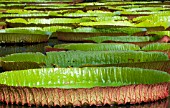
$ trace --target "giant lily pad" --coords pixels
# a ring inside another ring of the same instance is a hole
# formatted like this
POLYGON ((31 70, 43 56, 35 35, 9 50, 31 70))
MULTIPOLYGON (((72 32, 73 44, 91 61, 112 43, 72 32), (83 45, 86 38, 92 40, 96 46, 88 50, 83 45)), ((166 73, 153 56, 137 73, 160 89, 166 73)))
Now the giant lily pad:
POLYGON ((142 28, 136 28, 130 27, 116 28, 112 27, 114 28, 101 28, 85 27, 80 27, 75 29, 71 30, 73 31, 66 32, 68 31, 62 32, 57 32, 57 36, 59 40, 70 41, 84 41, 85 39, 86 38, 98 36, 117 36, 132 35, 144 35, 147 30, 148 29, 142 28))
POLYGON ((97 37, 84 38, 87 40, 91 40, 95 42, 99 43, 107 41, 118 42, 145 42, 154 41, 157 39, 155 37, 147 36, 95 36, 97 37))
POLYGON ((51 34, 51 32, 47 32, 40 30, 36 30, 33 28, 7 28, 9 29, 1 30, 0 32, 1 36, 0 34, 0 43, 31 43, 44 42, 48 41, 48 39, 51 34))
POLYGON ((153 34, 157 35, 161 37, 165 36, 169 36, 170 38, 170 31, 151 31, 153 32, 148 32, 148 34, 153 34))
POLYGON ((14 14, 14 13, 21 14, 25 14, 38 13, 42 13, 43 11, 32 10, 28 10, 18 9, 8 9, 8 11, 7 9, 5 13, 9 13, 14 14))
POLYGON ((92 16, 90 17, 94 16, 93 17, 98 16, 102 17, 100 16, 106 16, 104 17, 108 16, 106 17, 111 17, 115 15, 114 13, 105 11, 89 11, 85 12, 81 11, 76 11, 78 12, 71 13, 67 13, 62 16, 73 17, 87 17, 92 16))
POLYGON ((119 16, 105 17, 107 16, 102 16, 100 17, 96 17, 92 18, 93 20, 98 22, 103 21, 114 21, 112 20, 117 21, 121 21, 128 20, 128 18, 127 17, 119 16))
POLYGON ((136 12, 143 11, 162 11, 167 9, 169 8, 157 7, 140 7, 138 8, 134 8, 126 9, 126 11, 133 11, 131 12, 138 11, 136 12))
POLYGON ((82 19, 78 18, 72 19, 74 18, 53 18, 51 19, 29 19, 28 21, 29 23, 38 24, 70 24, 83 22, 90 21, 84 18, 82 19))
POLYGON ((61 7, 63 6, 59 7, 61 6, 58 7, 54 6, 47 6, 49 7, 45 6, 27 6, 25 7, 24 8, 24 9, 28 10, 32 9, 31 10, 35 9, 33 10, 57 10, 70 9, 74 10, 75 8, 75 10, 82 9, 84 8, 81 6, 67 6, 61 7))
POLYGON ((39 105, 43 106, 46 105, 51 106, 55 106, 59 105, 60 106, 72 104, 74 106, 81 106, 85 104, 94 105, 116 104, 121 104, 132 103, 130 104, 138 103, 154 101, 168 97, 168 84, 170 80, 170 75, 162 71, 150 70, 146 69, 121 67, 96 68, 53 68, 28 70, 16 71, 1 73, 0 76, 0 92, 1 102, 9 102, 13 104, 14 102, 17 104, 21 103, 22 105, 26 104, 30 106, 33 105, 39 105), (80 97, 78 98, 72 98, 74 97, 80 97), (25 98, 28 101, 24 101, 25 98))
POLYGON ((166 29, 170 27, 170 21, 166 20, 168 21, 160 21, 150 20, 146 20, 140 23, 135 25, 135 27, 145 27, 149 30, 150 27, 164 27, 164 29, 159 29, 162 30, 166 29))
POLYGON ((80 67, 131 67, 136 68, 151 69, 164 71, 170 74, 170 67, 169 69, 170 64, 170 60, 167 61, 159 61, 145 62, 131 63, 126 63, 112 64, 108 64, 94 65, 84 65, 80 67))
POLYGON ((142 50, 170 50, 170 43, 154 43, 152 44, 148 44, 148 45, 143 47, 142 50))
POLYGON ((112 44, 108 43, 110 44, 104 43, 100 44, 88 43, 81 43, 77 44, 71 43, 73 44, 63 44, 55 45, 54 48, 61 49, 70 50, 74 50, 89 51, 107 51, 111 50, 109 51, 114 50, 140 50, 140 47, 136 45, 132 44, 114 44, 110 43, 112 44))
POLYGON ((48 27, 43 27, 43 31, 52 32, 71 32, 73 28, 68 26, 46 26, 48 27))
POLYGON ((66 52, 47 52, 47 66, 51 66, 52 63, 54 65, 52 66, 67 67, 78 67, 83 65, 94 64, 108 64, 125 63, 129 63, 152 61, 164 61, 168 60, 168 55, 161 52, 151 52, 133 51, 68 51, 66 52))
POLYGON ((41 26, 47 26, 51 25, 49 26, 56 25, 67 25, 71 26, 72 24, 72 26, 76 25, 75 26, 81 22, 91 21, 90 20, 90 19, 85 18, 79 19, 81 18, 74 18, 76 19, 70 18, 52 18, 48 19, 42 18, 34 18, 25 20, 25 19, 18 18, 16 19, 9 19, 5 20, 9 23, 9 25, 16 27, 18 23, 18 26, 30 26, 28 25, 33 26, 38 26, 36 25, 41 26))
POLYGON ((78 24, 81 26, 89 26, 101 28, 110 27, 130 27, 134 26, 134 24, 129 22, 130 21, 103 21, 99 22, 85 22, 78 24))
POLYGON ((48 17, 48 14, 46 13, 33 13, 29 14, 25 13, 26 14, 22 13, 20 14, 1 14, 0 18, 1 17, 2 18, 31 18, 40 17, 41 18, 48 17))
MULTIPOLYGON (((22 62, 22 68, 24 68, 24 65, 27 65, 28 62, 32 62, 40 64, 43 64, 47 67, 79 67, 85 65, 92 65, 109 64, 128 63, 144 62, 155 61, 165 61, 169 60, 168 57, 168 55, 162 52, 153 52, 133 51, 66 51, 68 52, 63 51, 61 52, 47 52, 47 54, 44 59, 44 55, 42 60, 39 56, 42 57, 42 55, 31 53, 24 53, 22 54, 18 53, 9 55, 1 58, 2 62, 2 67, 6 70, 13 70, 20 69, 20 65, 16 64, 19 62, 21 64, 22 62), (37 62, 37 60, 39 61, 43 61, 41 62, 37 62)), ((30 66, 25 66, 25 67, 29 67, 30 66)))
POLYGON ((1 62, 2 65, 4 70, 20 70, 24 69, 37 68, 44 67, 45 57, 46 56, 41 53, 37 52, 38 53, 19 53, 8 55, 4 57, 2 57, 0 62, 1 62), (12 67, 9 67, 10 66, 12 67))

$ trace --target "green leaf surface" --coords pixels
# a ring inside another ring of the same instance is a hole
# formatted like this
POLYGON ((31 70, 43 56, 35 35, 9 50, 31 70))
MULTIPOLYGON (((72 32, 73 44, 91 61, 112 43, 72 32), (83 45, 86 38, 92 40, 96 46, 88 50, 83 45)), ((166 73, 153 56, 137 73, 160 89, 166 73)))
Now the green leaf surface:
POLYGON ((31 24, 73 24, 83 22, 90 21, 90 20, 83 18, 74 18, 76 19, 70 18, 58 18, 44 19, 40 19, 36 18, 38 19, 28 19, 28 22, 31 24))
POLYGON ((138 32, 144 32, 148 30, 145 28, 138 28, 130 27, 116 28, 112 27, 114 28, 106 28, 108 29, 104 28, 100 28, 86 27, 79 27, 75 29, 73 29, 73 32, 80 33, 78 32, 92 33, 125 33, 129 35, 131 35, 138 32))
POLYGON ((4 4, 0 4, 0 7, 5 7, 7 5, 4 4))
POLYGON ((150 20, 146 20, 140 23, 135 25, 135 27, 161 27, 161 26, 165 28, 166 30, 170 25, 170 21, 166 20, 168 21, 162 21, 150 20))
POLYGON ((161 52, 152 52, 134 51, 68 51, 64 52, 64 51, 62 52, 47 52, 47 59, 46 63, 47 67, 51 67, 51 63, 54 67, 79 67, 83 65, 88 65, 93 64, 91 65, 108 64, 125 63, 145 62, 154 61, 164 61, 169 60, 168 55, 161 52))
POLYGON ((4 22, 0 22, 0 26, 3 26, 7 24, 4 22))
POLYGON ((90 26, 94 27, 92 26, 97 27, 101 27, 105 26, 103 27, 107 26, 111 27, 114 26, 112 27, 116 26, 121 27, 123 26, 124 27, 134 26, 134 24, 129 22, 130 21, 102 21, 100 22, 85 22, 78 24, 81 26, 90 26))
POLYGON ((13 33, 26 34, 36 34, 47 35, 51 35, 51 32, 47 32, 42 30, 42 28, 38 27, 19 27, 17 28, 6 28, 5 30, 1 30, 0 33, 13 33))
POLYGON ((154 31, 152 32, 148 32, 148 34, 155 34, 161 37, 164 36, 169 36, 170 38, 170 31, 154 31))
POLYGON ((141 22, 147 20, 161 21, 168 21, 168 20, 170 17, 169 18, 170 12, 164 12, 160 13, 156 14, 157 13, 147 16, 142 16, 134 18, 133 21, 137 22, 141 22))
POLYGON ((48 6, 27 6, 25 7, 24 8, 24 9, 29 10, 45 10, 43 9, 50 10, 57 10, 70 9, 83 9, 83 7, 81 6, 66 6, 64 7, 60 6, 62 7, 50 6, 46 7, 48 6))
POLYGON ((111 12, 98 10, 94 11, 90 11, 92 10, 86 12, 80 11, 78 11, 74 13, 67 13, 62 16, 76 17, 82 17, 95 16, 100 16, 100 17, 104 16, 107 17, 105 16, 110 17, 111 17, 115 15, 115 14, 111 12))
POLYGON ((90 88, 98 86, 100 87, 117 86, 121 86, 135 84, 153 84, 165 82, 169 82, 170 80, 170 75, 162 71, 150 70, 146 69, 134 68, 123 67, 125 68, 119 67, 109 67, 105 68, 101 67, 96 67, 98 68, 92 67, 94 68, 56 68, 50 69, 52 68, 38 69, 24 70, 18 71, 14 71, 2 73, 0 75, 0 84, 4 84, 10 86, 23 86, 34 87, 55 88, 63 88, 67 89, 72 88, 90 88))
POLYGON ((93 20, 97 21, 95 22, 106 21, 113 21, 113 20, 117 21, 121 21, 128 20, 128 18, 123 16, 114 16, 110 17, 104 16, 100 16, 102 17, 94 17, 93 20))
POLYGON ((2 58, 1 58, 4 63, 13 62, 14 64, 9 66, 10 67, 15 66, 15 61, 16 62, 26 62, 45 63, 46 68, 47 67, 80 67, 86 65, 96 65, 109 64, 128 63, 146 62, 155 61, 165 61, 169 60, 168 55, 162 52, 152 52, 134 51, 65 51, 60 52, 47 52, 45 58, 42 54, 28 53, 19 53, 8 55, 2 58))
POLYGON ((16 53, 8 55, 6 55, 6 56, 1 58, 2 61, 11 62, 15 61, 16 62, 35 62, 40 63, 44 62, 45 58, 45 54, 44 56, 43 54, 38 52, 37 53, 33 53, 29 52, 31 53, 16 53))
POLYGON ((112 51, 117 50, 140 50, 140 47, 136 45, 132 44, 122 44, 106 43, 99 44, 91 43, 83 43, 75 44, 77 43, 74 43, 70 44, 63 44, 55 45, 54 48, 62 49, 73 50, 89 51, 109 51, 114 50, 112 51))
POLYGON ((3 14, 2 13, 1 18, 8 18, 9 17, 16 18, 20 17, 21 18, 34 17, 40 17, 38 16, 44 17, 48 17, 48 14, 44 13, 32 13, 30 14, 23 13, 19 14, 3 14))
POLYGON ((43 31, 52 32, 71 32, 72 31, 72 27, 64 26, 47 26, 49 27, 45 27, 44 26, 43 31))
POLYGON ((137 12, 125 11, 121 11, 120 14, 123 15, 150 15, 158 13, 159 12, 137 12))
POLYGON ((142 50, 170 50, 170 43, 152 43, 154 44, 149 44, 143 47, 142 50))
POLYGON ((136 8, 132 7, 134 8, 126 9, 126 11, 133 11, 131 12, 138 11, 162 11, 167 9, 169 8, 157 7, 142 7, 136 8))
POLYGON ((0 30, 0 43, 32 43, 47 42, 49 38, 52 33, 53 32, 47 32, 42 30, 42 28, 36 27, 27 27, 23 28, 9 28, 2 30, 0 30))
POLYGON ((12 19, 6 19, 6 22, 11 23, 18 23, 29 24, 28 21, 23 18, 16 18, 12 19))
POLYGON ((13 13, 22 14, 27 14, 36 13, 40 13, 41 11, 34 10, 30 10, 18 9, 9 9, 4 13, 8 13, 15 14, 13 13))
POLYGON ((170 72, 169 68, 168 68, 170 64, 170 60, 166 61, 158 61, 144 62, 130 63, 126 63, 112 64, 108 64, 94 65, 85 65, 80 67, 126 67, 137 68, 148 69, 159 70, 164 71, 170 74, 170 72))
POLYGON ((4 43, 2 44, 7 43, 5 44, 10 43, 14 43, 12 44, 16 43, 14 44, 19 43, 34 43, 47 42, 49 38, 49 35, 35 34, 28 34, 24 33, 26 34, 18 33, 0 33, 0 43, 4 43))
POLYGON ((153 41, 157 40, 153 37, 149 36, 97 36, 95 37, 85 38, 85 40, 91 40, 95 42, 100 43, 106 41, 121 42, 146 42, 153 41))
POLYGON ((25 4, 19 3, 15 3, 13 4, 7 4, 6 7, 23 7, 27 5, 25 4))

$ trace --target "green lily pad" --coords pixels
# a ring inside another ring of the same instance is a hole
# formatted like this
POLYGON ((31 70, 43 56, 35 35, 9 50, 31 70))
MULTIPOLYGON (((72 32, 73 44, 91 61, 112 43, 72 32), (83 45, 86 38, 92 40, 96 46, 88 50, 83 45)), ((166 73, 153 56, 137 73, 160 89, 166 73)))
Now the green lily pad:
POLYGON ((169 82, 170 80, 170 75, 162 71, 150 70, 146 69, 134 68, 123 67, 125 68, 119 67, 108 67, 106 68, 102 67, 94 68, 89 67, 87 68, 60 68, 50 69, 52 68, 42 69, 25 70, 9 72, 1 73, 0 76, 0 84, 4 84, 10 86, 26 86, 30 87, 57 88, 63 88, 67 89, 72 88, 90 88, 100 86, 98 87, 117 86, 121 86, 135 84, 154 84, 164 82, 169 82))
POLYGON ((106 27, 130 27, 134 26, 134 24, 129 22, 130 21, 103 21, 99 22, 85 22, 78 24, 81 26, 89 26, 101 28, 106 27))
POLYGON ((149 44, 143 47, 142 50, 170 50, 170 43, 152 43, 154 44, 149 44))
POLYGON ((170 31, 154 31, 152 32, 148 32, 148 34, 155 34, 161 37, 164 36, 169 36, 170 38, 170 31))
POLYGON ((89 43, 81 43, 77 44, 71 43, 73 44, 63 44, 55 45, 54 48, 63 49, 70 50, 74 50, 89 51, 110 51, 114 50, 112 51, 117 50, 140 50, 140 47, 136 45, 132 44, 120 44, 108 43, 110 44, 106 43, 99 44, 89 43))
POLYGON ((106 41, 121 42, 144 42, 155 41, 156 40, 155 37, 147 36, 97 36, 95 37, 85 38, 85 40, 91 40, 95 42, 100 43, 106 41))

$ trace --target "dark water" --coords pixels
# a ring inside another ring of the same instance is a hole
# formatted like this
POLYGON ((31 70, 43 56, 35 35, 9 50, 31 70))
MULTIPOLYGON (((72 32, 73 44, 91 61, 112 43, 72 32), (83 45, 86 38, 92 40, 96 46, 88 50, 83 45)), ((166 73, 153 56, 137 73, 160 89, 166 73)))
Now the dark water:
POLYGON ((0 47, 0 57, 3 56, 14 53, 30 52, 40 52, 44 53, 45 51, 45 46, 54 46, 54 45, 62 43, 63 42, 60 42, 56 39, 48 39, 50 40, 46 43, 41 43, 27 44, 21 44, 23 43, 17 44, 7 44, 9 45, 5 44, 1 44, 0 47))

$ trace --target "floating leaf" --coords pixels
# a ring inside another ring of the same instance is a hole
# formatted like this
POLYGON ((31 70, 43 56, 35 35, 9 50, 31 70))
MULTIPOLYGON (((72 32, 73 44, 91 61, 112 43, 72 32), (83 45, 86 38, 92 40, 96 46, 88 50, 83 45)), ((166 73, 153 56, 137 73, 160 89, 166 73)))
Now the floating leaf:
POLYGON ((3 14, 2 13, 1 18, 8 18, 10 17, 15 18, 19 18, 17 17, 21 18, 34 17, 48 17, 48 14, 44 13, 34 13, 30 14, 3 14))
POLYGON ((0 76, 0 84, 4 84, 10 86, 26 86, 31 87, 58 88, 66 88, 64 89, 73 88, 90 88, 99 86, 100 87, 115 86, 119 86, 135 84, 152 84, 164 82, 169 82, 170 80, 170 75, 162 71, 150 70, 146 69, 134 68, 123 67, 125 68, 119 67, 100 67, 94 68, 89 67, 87 68, 55 68, 51 69, 51 68, 42 69, 26 70, 9 72, 1 73, 0 76))
POLYGON ((157 22, 160 21, 168 21, 170 17, 169 18, 170 13, 165 13, 167 12, 163 13, 159 13, 155 15, 155 14, 147 16, 141 16, 133 19, 133 21, 137 22, 141 22, 147 20, 153 20, 157 22))
POLYGON ((0 26, 5 26, 7 24, 4 22, 0 22, 0 26))
POLYGON ((73 44, 63 44, 55 45, 54 48, 63 49, 70 50, 74 50, 89 51, 103 51, 118 50, 140 50, 140 47, 133 44, 120 44, 108 43, 110 44, 106 43, 99 44, 89 43, 81 43, 77 44, 73 43, 75 44, 71 43, 73 44))
POLYGON ((24 8, 24 9, 29 10, 57 10, 70 9, 77 9, 75 10, 79 9, 83 9, 83 7, 81 6, 66 6, 64 7, 60 6, 62 7, 50 6, 46 7, 48 6, 27 6, 25 7, 24 8))
POLYGON ((1 58, 1 64, 4 70, 8 71, 12 70, 16 70, 31 69, 45 67, 45 62, 44 64, 45 59, 45 55, 41 54, 43 53, 36 52, 38 53, 16 53, 8 55, 5 55, 7 56, 1 58))
POLYGON ((47 26, 49 27, 44 27, 43 29, 44 31, 53 32, 71 32, 72 31, 72 27, 64 26, 47 26))
POLYGON ((131 12, 138 11, 162 11, 167 9, 169 8, 157 7, 140 7, 138 8, 134 8, 126 9, 126 11, 133 11, 131 12))
POLYGON ((56 33, 57 35, 58 40, 67 41, 85 41, 85 38, 93 37, 98 36, 118 36, 133 35, 138 35, 140 36, 145 34, 146 30, 145 28, 136 28, 130 27, 116 28, 112 27, 114 28, 101 28, 85 27, 79 27, 75 29, 72 29, 72 31, 69 30, 67 33, 67 31, 59 32, 56 33))
POLYGON ((10 13, 15 14, 13 13, 21 14, 25 14, 38 13, 43 12, 41 11, 34 10, 30 10, 16 9, 8 9, 8 11, 7 9, 5 13, 10 13))
POLYGON ((108 17, 103 16, 99 17, 94 17, 93 19, 98 22, 103 21, 113 21, 111 20, 119 21, 123 21, 129 19, 126 17, 120 16, 116 16, 108 17))
POLYGON ((123 26, 124 27, 134 26, 134 24, 133 24, 128 21, 104 21, 100 22, 85 22, 78 24, 81 26, 87 26, 98 27, 102 28, 103 27, 115 27, 113 26, 118 27, 116 26, 121 27, 123 26))
POLYGON ((154 20, 146 20, 140 23, 135 25, 135 27, 161 27, 161 26, 165 28, 166 30, 170 25, 170 21, 157 21, 157 22, 154 20))
POLYGON ((49 38, 49 36, 53 33, 49 32, 48 32, 40 30, 42 28, 31 27, 33 28, 29 28, 25 27, 27 28, 9 28, 4 30, 0 30, 0 43, 30 43, 43 42, 47 42, 49 38))
POLYGON ((170 31, 151 31, 153 32, 148 32, 148 34, 155 34, 161 37, 165 36, 169 36, 170 38, 170 31))
POLYGON ((112 64, 108 64, 94 65, 85 65, 80 67, 116 67, 114 66, 119 67, 128 67, 137 68, 150 69, 159 70, 167 72, 170 74, 170 69, 169 68, 170 64, 170 60, 166 61, 160 61, 146 62, 131 63, 126 63, 112 64))
POLYGON ((19 23, 28 24, 28 23, 25 19, 21 18, 16 18, 14 19, 6 19, 6 22, 11 23, 19 23))
POLYGON ((97 36, 95 37, 85 38, 85 40, 91 40, 95 42, 100 43, 106 41, 121 42, 144 42, 155 41, 155 37, 147 36, 97 36))
POLYGON ((108 29, 103 28, 99 28, 85 27, 78 27, 80 28, 73 29, 73 32, 79 33, 78 32, 93 33, 128 33, 126 34, 131 35, 138 32, 144 32, 148 30, 145 28, 136 28, 130 27, 116 28, 112 27, 114 28, 106 28, 108 29))
POLYGON ((158 61, 164 61, 168 60, 168 55, 161 52, 151 52, 133 51, 68 51, 66 52, 47 52, 47 66, 51 67, 51 63, 52 64, 57 67, 57 66, 62 67, 79 67, 83 65, 94 64, 94 65, 101 64, 108 64, 125 63, 130 63, 141 62, 158 61))
POLYGON ((95 16, 101 16, 99 17, 103 16, 107 17, 105 16, 109 17, 110 15, 110 17, 114 16, 114 13, 105 11, 100 11, 96 10, 98 11, 94 11, 80 12, 80 11, 73 13, 67 13, 62 16, 76 17, 82 17, 95 16))
POLYGON ((40 19, 36 18, 38 19, 28 19, 28 22, 31 24, 73 24, 83 22, 89 21, 90 20, 83 18, 85 19, 81 18, 83 19, 78 18, 72 19, 74 18, 58 18, 44 19, 40 19))
POLYGON ((15 61, 16 62, 24 62, 22 61, 27 62, 35 62, 40 63, 44 62, 45 58, 45 54, 44 56, 42 53, 36 52, 38 53, 18 53, 7 55, 6 56, 1 58, 2 61, 6 61, 11 62, 15 61))
POLYGON ((146 69, 134 68, 111 67, 107 68, 96 68, 60 68, 50 69, 52 68, 41 69, 27 70, 6 72, 0 74, 0 96, 2 102, 7 102, 19 104, 19 101, 23 105, 28 104, 29 106, 33 105, 37 105, 44 106, 44 104, 50 106, 64 106, 72 104, 74 106, 81 106, 85 104, 92 105, 104 105, 108 103, 112 105, 116 103, 119 104, 124 104, 128 103, 132 104, 146 102, 150 101, 154 101, 168 97, 168 84, 170 79, 170 75, 162 71, 150 70, 146 69), (70 101, 71 97, 79 97, 78 101, 81 102, 77 104, 77 98, 73 98, 71 102, 70 101), (95 99, 101 102, 100 104, 95 101, 95 99), (18 97, 16 100, 11 97, 18 97), (140 92, 143 95, 139 95, 139 90, 140 92), (118 96, 120 100, 116 100, 118 96), (23 101, 24 98, 28 101, 23 101), (103 102, 104 98, 107 101, 103 102), (89 101, 94 101, 93 104, 89 101), (154 96, 150 95, 151 92, 154 96), (63 102, 63 98, 66 99, 63 102), (139 98, 134 98, 134 96, 137 97, 139 98), (21 96, 23 98, 18 98, 21 96), (129 99, 126 101, 124 100, 129 99), (85 99, 85 101, 82 100, 85 99))
MULTIPOLYGON (((51 35, 51 32, 47 32, 42 30, 42 28, 38 27, 20 27, 16 28, 9 28, 5 29, 5 33, 16 33, 29 34, 38 34, 47 35, 51 35)), ((1 33, 3 33, 2 31, 1 33)))
MULTIPOLYGON (((37 59, 43 63, 44 63, 46 67, 80 67, 86 65, 96 65, 109 64, 128 63, 146 62, 155 61, 165 61, 169 60, 168 57, 168 55, 162 52, 152 52, 134 51, 66 51, 68 52, 63 51, 61 52, 47 52, 47 55, 45 56, 45 60, 37 57, 36 59, 36 56, 40 56, 39 55, 32 53, 18 53, 6 56, 1 58, 3 63, 2 66, 3 68, 5 65, 5 69, 9 70, 10 69, 18 69, 20 68, 20 64, 19 66, 18 63, 23 64, 25 63, 25 67, 29 67, 26 65, 30 62, 37 63, 37 59)), ((39 61, 38 64, 41 64, 39 61)), ((24 67, 24 65, 21 66, 23 67, 24 67)))
POLYGON ((143 47, 142 50, 170 50, 170 43, 152 43, 154 44, 149 44, 143 47))

